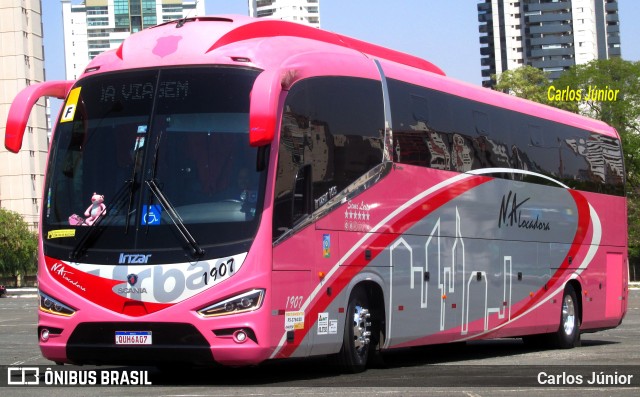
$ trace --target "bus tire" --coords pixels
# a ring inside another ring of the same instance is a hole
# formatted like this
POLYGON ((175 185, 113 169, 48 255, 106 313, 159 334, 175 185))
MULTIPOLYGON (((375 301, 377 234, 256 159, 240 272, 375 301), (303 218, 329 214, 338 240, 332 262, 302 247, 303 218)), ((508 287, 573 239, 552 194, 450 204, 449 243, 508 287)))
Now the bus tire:
POLYGON ((570 284, 567 284, 563 295, 559 328, 555 334, 553 340, 555 347, 563 349, 567 349, 580 346, 580 326, 579 303, 574 287, 570 284))
POLYGON ((343 343, 339 356, 339 361, 343 369, 347 372, 352 373, 356 373, 364 371, 366 367, 372 345, 370 340, 371 334, 371 326, 369 304, 369 300, 365 290, 361 287, 356 287, 352 292, 350 296, 347 310, 344 330, 343 343))

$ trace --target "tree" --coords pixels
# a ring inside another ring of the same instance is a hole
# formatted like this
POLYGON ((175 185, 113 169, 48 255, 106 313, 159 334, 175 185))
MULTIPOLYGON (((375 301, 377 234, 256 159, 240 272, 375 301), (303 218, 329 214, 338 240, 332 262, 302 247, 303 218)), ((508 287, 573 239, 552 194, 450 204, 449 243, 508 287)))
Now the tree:
POLYGON ((0 208, 0 273, 11 275, 17 279, 18 275, 25 275, 28 273, 35 273, 36 269, 37 237, 36 233, 30 231, 27 224, 19 214, 15 212, 0 208))
POLYGON ((561 108, 570 111, 577 112, 577 104, 570 102, 559 102, 549 99, 549 78, 548 74, 537 68, 527 65, 516 69, 504 71, 499 76, 493 75, 492 77, 497 82, 493 89, 499 91, 536 102, 561 108))

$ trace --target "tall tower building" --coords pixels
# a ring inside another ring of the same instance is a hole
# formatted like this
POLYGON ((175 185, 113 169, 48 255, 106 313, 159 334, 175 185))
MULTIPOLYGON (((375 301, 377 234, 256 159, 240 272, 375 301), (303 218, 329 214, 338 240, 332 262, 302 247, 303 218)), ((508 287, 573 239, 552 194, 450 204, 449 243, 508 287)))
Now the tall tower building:
POLYGON ((490 86, 494 83, 489 76, 526 65, 530 65, 549 73, 551 80, 559 77, 562 72, 574 65, 586 63, 595 59, 605 59, 621 56, 617 0, 483 0, 477 5, 480 37, 483 85, 490 86))
POLYGON ((191 0, 85 0, 78 4, 72 4, 72 0, 62 0, 64 35, 66 75, 67 79, 75 79, 81 75, 89 61, 102 52, 106 50, 118 48, 125 38, 138 31, 161 23, 185 17, 192 17, 205 15, 205 1, 191 0))
MULTIPOLYGON (((44 60, 41 9, 41 0, 0 0, 0 71, 0 133, 0 137, 5 138, 6 116, 9 112, 11 103, 19 91, 32 84, 44 81, 44 60)), ((33 229, 37 229, 48 146, 46 105, 44 100, 39 100, 32 110, 20 154, 15 154, 7 151, 2 143, 0 147, 0 207, 19 213, 33 229)))
POLYGON ((266 17, 296 22, 312 26, 313 27, 320 28, 319 0, 248 0, 249 8, 249 15, 253 17, 266 17))

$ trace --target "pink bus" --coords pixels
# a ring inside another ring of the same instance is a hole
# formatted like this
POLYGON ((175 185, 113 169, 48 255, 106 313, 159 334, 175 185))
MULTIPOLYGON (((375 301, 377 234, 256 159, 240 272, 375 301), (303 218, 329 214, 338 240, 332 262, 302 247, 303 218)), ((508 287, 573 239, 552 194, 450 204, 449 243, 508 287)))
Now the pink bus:
POLYGON ((19 152, 31 106, 41 96, 64 98, 50 148, 40 224, 38 338, 43 356, 57 363, 94 364, 198 364, 251 365, 274 359, 332 354, 347 371, 362 371, 373 354, 396 348, 493 338, 515 337, 564 349, 580 345, 580 334, 619 326, 627 310, 628 280, 625 175, 619 135, 606 124, 450 79, 436 66, 415 57, 325 31, 287 22, 218 15, 173 21, 132 35, 117 49, 95 57, 77 81, 52 81, 29 86, 14 100, 7 123, 5 147, 19 152))

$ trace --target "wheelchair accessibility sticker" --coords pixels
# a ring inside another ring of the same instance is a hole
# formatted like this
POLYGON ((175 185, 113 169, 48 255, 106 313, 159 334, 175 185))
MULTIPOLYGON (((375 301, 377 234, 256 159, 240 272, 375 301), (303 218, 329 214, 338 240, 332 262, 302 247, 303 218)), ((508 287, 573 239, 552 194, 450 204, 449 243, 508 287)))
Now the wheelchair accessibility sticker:
POLYGON ((142 225, 160 225, 162 207, 159 205, 143 205, 142 217, 141 222, 142 225))

